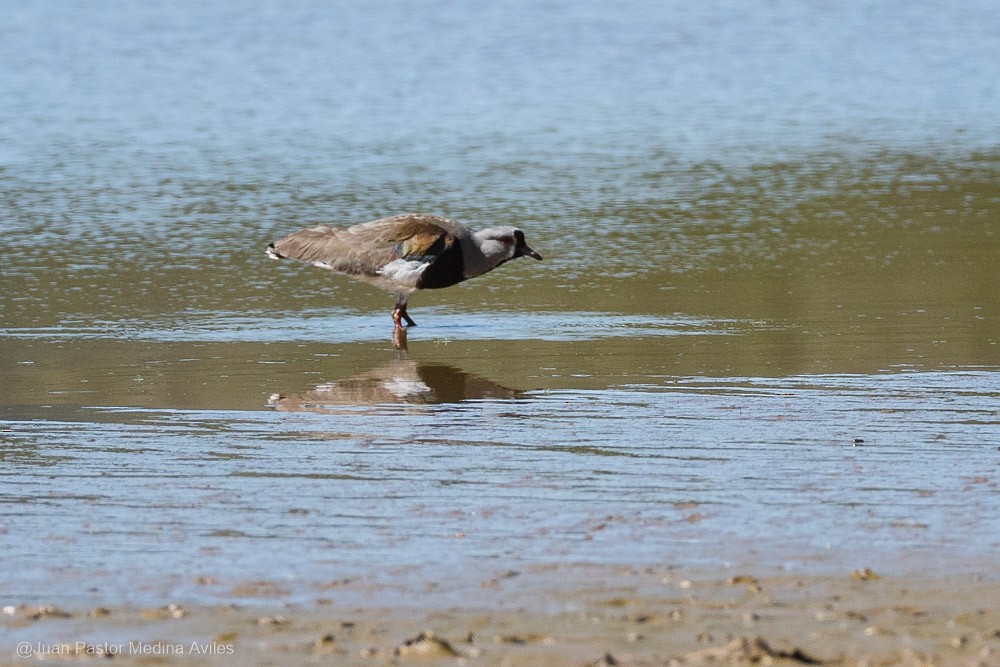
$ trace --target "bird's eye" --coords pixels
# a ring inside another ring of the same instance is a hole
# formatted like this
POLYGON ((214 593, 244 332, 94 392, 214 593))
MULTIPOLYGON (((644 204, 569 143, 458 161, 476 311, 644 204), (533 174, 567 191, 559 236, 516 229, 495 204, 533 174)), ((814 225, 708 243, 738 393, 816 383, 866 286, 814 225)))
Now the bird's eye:
POLYGON ((513 237, 508 236, 504 236, 499 239, 503 244, 508 245, 514 245, 515 241, 513 237))

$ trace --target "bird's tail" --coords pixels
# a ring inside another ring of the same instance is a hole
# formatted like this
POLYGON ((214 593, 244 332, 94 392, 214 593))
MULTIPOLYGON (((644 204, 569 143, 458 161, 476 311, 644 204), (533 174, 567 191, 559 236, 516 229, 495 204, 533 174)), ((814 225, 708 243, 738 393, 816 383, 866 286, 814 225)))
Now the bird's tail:
POLYGON ((274 243, 270 243, 267 247, 265 252, 268 257, 275 260, 282 259, 286 257, 277 252, 274 243))

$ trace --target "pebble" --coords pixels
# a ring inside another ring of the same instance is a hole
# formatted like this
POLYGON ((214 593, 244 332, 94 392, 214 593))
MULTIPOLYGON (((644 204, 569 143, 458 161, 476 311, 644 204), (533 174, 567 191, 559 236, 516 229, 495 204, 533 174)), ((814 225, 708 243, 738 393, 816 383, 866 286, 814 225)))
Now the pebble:
POLYGON ((419 656, 424 657, 452 657, 460 655, 446 640, 436 637, 432 631, 423 631, 413 638, 407 640, 395 649, 395 655, 401 657, 419 656))

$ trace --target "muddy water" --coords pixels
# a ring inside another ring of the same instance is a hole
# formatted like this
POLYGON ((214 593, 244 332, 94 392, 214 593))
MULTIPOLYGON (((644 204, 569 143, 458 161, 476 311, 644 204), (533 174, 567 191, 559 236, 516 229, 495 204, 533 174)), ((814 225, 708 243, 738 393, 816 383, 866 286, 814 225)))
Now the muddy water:
POLYGON ((655 4, 630 12, 525 6, 490 17, 495 34, 447 4, 416 17, 373 10, 264 6, 251 14, 220 4, 59 9, 27 3, 0 30, 5 50, 0 131, 0 201, 4 246, 0 314, 0 590, 13 599, 140 601, 227 599, 247 580, 273 581, 288 598, 309 599, 317 582, 357 576, 391 581, 537 563, 718 566, 748 563, 795 568, 991 569, 1000 544, 1000 283, 998 107, 995 11, 900 5, 884 17, 879 9, 807 9, 781 2, 737 18, 719 8, 691 9, 683 21, 655 4), (479 226, 516 222, 546 261, 519 261, 458 288, 414 296, 407 354, 393 348, 388 296, 313 269, 268 262, 262 247, 281 234, 315 222, 354 222, 409 209, 443 213, 479 226))

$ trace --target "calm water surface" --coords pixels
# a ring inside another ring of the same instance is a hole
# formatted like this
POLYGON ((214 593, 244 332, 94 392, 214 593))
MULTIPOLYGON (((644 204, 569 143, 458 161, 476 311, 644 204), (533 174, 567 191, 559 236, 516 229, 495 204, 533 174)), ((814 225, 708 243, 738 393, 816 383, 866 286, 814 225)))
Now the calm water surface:
POLYGON ((0 594, 11 601, 219 600, 247 580, 278 581, 288 598, 309 600, 323 580, 443 575, 554 562, 996 570, 1000 533, 1000 184, 1000 20, 992 3, 712 4, 626 3, 587 7, 569 3, 314 5, 290 3, 114 3, 61 5, 11 2, 0 25, 0 276, 0 594), (408 354, 397 353, 391 340, 390 297, 311 268, 266 261, 261 250, 271 239, 316 222, 347 223, 412 210, 450 215, 478 227, 515 222, 547 260, 515 263, 458 288, 414 296, 408 354))

